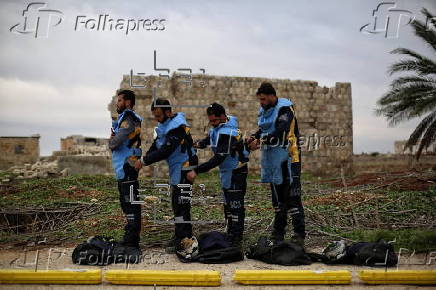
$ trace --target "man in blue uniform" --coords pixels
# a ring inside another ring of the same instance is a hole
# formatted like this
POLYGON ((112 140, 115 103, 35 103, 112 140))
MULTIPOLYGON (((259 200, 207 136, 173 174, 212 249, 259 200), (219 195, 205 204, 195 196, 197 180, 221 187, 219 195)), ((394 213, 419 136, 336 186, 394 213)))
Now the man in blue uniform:
POLYGON ((193 147, 200 148, 204 148, 210 146, 214 154, 210 160, 200 165, 192 171, 187 174, 188 180, 193 181, 198 174, 206 172, 219 165, 221 185, 223 191, 224 205, 224 212, 227 224, 227 236, 231 245, 239 247, 243 237, 245 212, 244 203, 244 198, 247 186, 246 182, 248 171, 247 165, 248 159, 248 151, 244 150, 244 146, 238 126, 237 118, 233 116, 227 116, 224 107, 214 102, 207 110, 209 122, 212 126, 206 138, 195 143, 193 147))
POLYGON ((141 208, 139 204, 131 204, 130 189, 133 185, 133 193, 136 198, 138 194, 138 172, 134 167, 135 163, 141 156, 141 139, 140 135, 142 118, 133 111, 135 103, 135 95, 133 91, 127 90, 123 90, 118 93, 116 106, 118 114, 117 120, 113 122, 112 133, 109 142, 109 147, 112 151, 112 162, 118 184, 119 196, 121 207, 127 219, 124 236, 121 243, 126 246, 139 248, 140 233, 141 227, 141 208))
POLYGON ((175 222, 175 246, 176 250, 181 249, 185 243, 181 244, 182 239, 192 239, 191 208, 191 193, 183 185, 192 184, 186 177, 187 172, 193 169, 198 163, 198 158, 196 155, 196 151, 192 146, 192 138, 190 134, 190 129, 186 120, 184 113, 180 112, 173 114, 171 108, 169 101, 164 99, 158 99, 151 105, 151 110, 158 125, 156 129, 157 136, 145 156, 136 162, 135 168, 139 170, 144 165, 149 165, 158 162, 162 160, 166 160, 169 168, 169 176, 171 188, 171 193, 172 205, 175 222))
POLYGON ((301 185, 300 181, 301 167, 301 154, 298 142, 299 134, 297 120, 294 113, 293 103, 289 100, 284 98, 277 98, 275 88, 269 83, 262 83, 257 92, 261 107, 259 111, 258 120, 259 130, 246 141, 251 149, 256 149, 260 144, 262 153, 261 164, 261 180, 266 183, 270 183, 272 194, 272 202, 275 212, 274 225, 273 227, 272 238, 275 243, 279 243, 284 240, 285 230, 287 224, 288 210, 291 216, 294 232, 292 239, 296 242, 304 246, 304 240, 306 235, 305 230, 304 210, 301 199, 301 185))

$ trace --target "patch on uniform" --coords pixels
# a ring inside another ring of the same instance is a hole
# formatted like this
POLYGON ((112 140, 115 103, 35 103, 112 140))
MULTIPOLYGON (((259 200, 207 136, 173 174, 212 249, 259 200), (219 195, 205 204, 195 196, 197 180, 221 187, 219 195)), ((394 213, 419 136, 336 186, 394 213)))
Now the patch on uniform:
POLYGON ((129 123, 127 121, 123 121, 120 126, 120 128, 128 128, 129 127, 129 123))
POLYGON ((288 116, 289 118, 288 114, 284 114, 280 116, 279 116, 278 120, 281 121, 288 122, 289 119, 288 116))

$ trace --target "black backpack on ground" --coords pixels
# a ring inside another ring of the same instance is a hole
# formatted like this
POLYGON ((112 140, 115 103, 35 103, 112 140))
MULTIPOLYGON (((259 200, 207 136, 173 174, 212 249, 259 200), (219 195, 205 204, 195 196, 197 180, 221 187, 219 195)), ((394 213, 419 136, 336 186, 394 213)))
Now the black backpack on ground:
POLYGON ((361 265, 375 267, 373 266, 389 267, 396 266, 398 262, 398 258, 396 254, 392 245, 383 240, 380 240, 376 242, 359 242, 351 245, 347 250, 347 255, 349 260, 355 265, 361 265))
POLYGON ((244 256, 241 248, 237 247, 232 247, 227 238, 226 234, 215 231, 211 231, 213 232, 204 233, 200 235, 198 239, 199 249, 199 253, 194 257, 188 261, 186 259, 185 261, 181 260, 183 262, 198 262, 208 264, 224 264, 243 260, 244 256))
POLYGON ((307 265, 311 264, 311 259, 306 254, 304 250, 300 245, 290 242, 283 242, 277 245, 273 245, 272 241, 270 241, 267 237, 261 236, 255 245, 251 246, 249 250, 246 254, 247 258, 259 260, 269 264, 274 264, 290 266, 303 265, 307 265))
MULTIPOLYGON (((309 255, 314 262, 321 262, 327 264, 345 264, 366 266, 375 267, 373 266, 390 267, 395 266, 398 262, 398 258, 392 245, 382 240, 375 242, 360 242, 354 243, 346 247, 341 255, 337 255, 337 258, 330 256, 325 253, 329 251, 330 244, 326 249, 323 254, 310 253, 309 255)), ((337 241, 332 243, 338 243, 337 241)))
POLYGON ((73 250, 72 257, 72 262, 75 264, 83 265, 102 266, 114 263, 129 263, 131 264, 140 262, 142 253, 139 248, 124 246, 116 242, 111 238, 99 236, 95 236, 80 244, 73 250))

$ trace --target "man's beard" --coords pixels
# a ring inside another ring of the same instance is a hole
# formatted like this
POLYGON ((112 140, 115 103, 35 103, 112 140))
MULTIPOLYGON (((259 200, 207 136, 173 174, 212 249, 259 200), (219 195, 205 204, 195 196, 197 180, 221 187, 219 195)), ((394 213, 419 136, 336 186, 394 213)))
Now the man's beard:
POLYGON ((274 105, 270 104, 264 104, 266 105, 261 105, 262 107, 265 111, 269 109, 274 105))
POLYGON ((159 122, 162 124, 166 122, 169 118, 168 116, 164 115, 163 118, 162 122, 159 122))
POLYGON ((120 114, 126 109, 124 108, 120 108, 116 107, 118 108, 116 109, 118 114, 120 114))

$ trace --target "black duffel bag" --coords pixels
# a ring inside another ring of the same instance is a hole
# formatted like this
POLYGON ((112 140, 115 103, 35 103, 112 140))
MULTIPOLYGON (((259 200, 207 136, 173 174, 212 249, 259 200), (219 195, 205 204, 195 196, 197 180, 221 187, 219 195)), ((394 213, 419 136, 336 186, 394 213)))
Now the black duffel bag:
POLYGON ((275 245, 266 237, 263 236, 258 239, 257 243, 250 247, 249 251, 246 254, 247 258, 259 260, 269 264, 274 264, 290 266, 303 265, 309 265, 312 263, 310 257, 306 255, 304 249, 299 245, 295 243, 291 242, 283 242, 277 245, 275 245))
POLYGON ((80 244, 73 250, 72 257, 72 261, 74 264, 100 266, 108 265, 114 263, 126 263, 135 264, 140 262, 142 253, 139 248, 124 246, 116 242, 112 238, 100 236, 95 236, 90 238, 86 241, 80 244))

